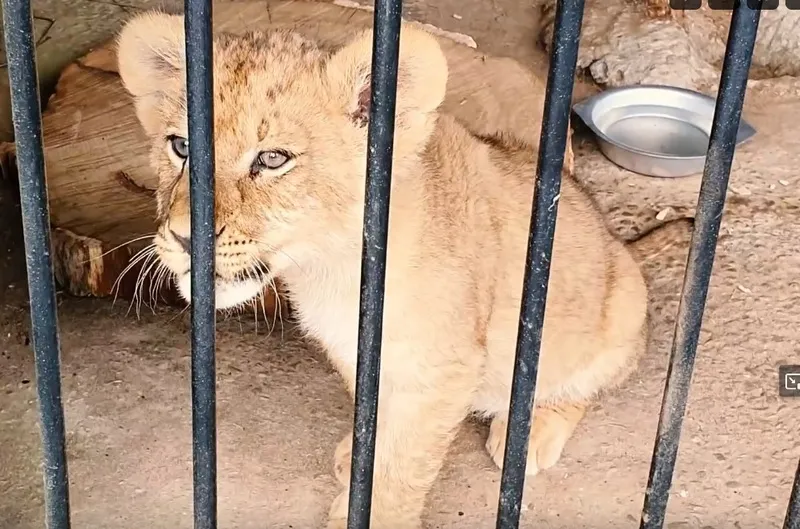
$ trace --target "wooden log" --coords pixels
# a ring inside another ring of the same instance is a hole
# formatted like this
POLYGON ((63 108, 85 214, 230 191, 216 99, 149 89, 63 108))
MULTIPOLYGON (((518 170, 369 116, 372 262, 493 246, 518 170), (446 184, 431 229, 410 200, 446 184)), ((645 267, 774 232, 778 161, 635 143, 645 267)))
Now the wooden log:
MULTIPOLYGON (((132 101, 119 80, 113 42, 109 42, 64 69, 43 115, 45 152, 57 278, 63 289, 77 296, 106 296, 118 293, 129 300, 137 291, 149 295, 152 285, 145 283, 136 290, 138 271, 135 266, 119 280, 134 255, 149 243, 148 239, 155 231, 153 193, 158 181, 148 164, 149 144, 135 116, 132 101)), ((534 145, 538 145, 545 88, 546 72, 533 72, 511 59, 488 56, 441 33, 438 38, 449 61, 450 77, 444 110, 457 116, 479 132, 509 131, 534 145)), ((241 32, 257 29, 291 28, 328 46, 340 46, 358 30, 371 26, 373 14, 368 11, 319 2, 263 2, 229 1, 214 6, 215 31, 241 32)), ((268 295, 267 315, 272 317, 275 299, 268 295)), ((13 146, 4 145, 0 153, 13 157, 13 146)), ((174 301, 175 295, 162 289, 157 295, 174 301)), ((566 165, 572 167, 572 150, 568 147, 566 165)))
POLYGON ((669 0, 645 0, 645 12, 647 17, 653 19, 670 19, 673 14, 669 0))

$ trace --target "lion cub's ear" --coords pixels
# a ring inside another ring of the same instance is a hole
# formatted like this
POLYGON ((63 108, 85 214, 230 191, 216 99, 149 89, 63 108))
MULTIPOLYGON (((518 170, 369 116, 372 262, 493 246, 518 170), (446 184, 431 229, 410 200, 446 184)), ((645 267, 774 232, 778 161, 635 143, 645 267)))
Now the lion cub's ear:
MULTIPOLYGON (((403 23, 401 30, 397 86, 397 108, 398 117, 407 112, 426 114, 436 110, 444 98, 448 75, 447 61, 435 37, 428 32, 403 23)), ((332 96, 342 104, 344 110, 357 126, 365 126, 369 118, 371 95, 372 31, 367 30, 332 56, 327 65, 327 74, 332 96)), ((399 118, 398 126, 404 121, 399 118)))
POLYGON ((157 133, 159 122, 159 105, 164 97, 181 91, 181 83, 185 83, 185 64, 184 17, 179 15, 170 15, 158 12, 149 12, 133 18, 127 22, 121 31, 117 40, 117 54, 119 71, 124 87, 135 99, 137 115, 147 133, 151 135, 157 133))

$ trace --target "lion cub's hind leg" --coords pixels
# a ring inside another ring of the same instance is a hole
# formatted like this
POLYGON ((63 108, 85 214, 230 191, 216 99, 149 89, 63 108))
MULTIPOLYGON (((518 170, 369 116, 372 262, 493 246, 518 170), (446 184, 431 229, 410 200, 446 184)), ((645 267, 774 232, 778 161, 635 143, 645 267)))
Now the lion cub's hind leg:
MULTIPOLYGON (((586 405, 582 403, 566 403, 558 405, 540 406, 535 407, 529 441, 526 471, 526 476, 535 476, 539 471, 552 467, 559 460, 565 445, 585 413, 586 405)), ((505 451, 508 417, 505 413, 494 417, 491 423, 489 435, 486 444, 486 449, 498 468, 502 469, 505 451)))

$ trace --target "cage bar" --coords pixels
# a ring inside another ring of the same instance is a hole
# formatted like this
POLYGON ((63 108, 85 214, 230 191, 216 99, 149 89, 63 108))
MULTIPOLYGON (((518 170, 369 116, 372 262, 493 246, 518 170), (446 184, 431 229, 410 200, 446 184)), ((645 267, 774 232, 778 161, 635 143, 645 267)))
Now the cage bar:
POLYGON ((535 390, 551 260, 560 192, 562 171, 568 132, 573 86, 584 6, 584 0, 557 0, 551 56, 546 91, 535 182, 535 194, 533 203, 522 295, 504 460, 500 488, 496 528, 501 529, 517 528, 519 524, 535 390))
POLYGON ((784 523, 783 529, 800 529, 800 459, 795 474, 793 486, 791 492, 784 523))
POLYGON ((362 254, 354 420, 349 507, 347 525, 348 529, 369 529, 370 521, 378 406, 379 377, 382 336, 386 263, 397 81, 402 4, 402 0, 375 0, 371 79, 371 102, 368 126, 368 138, 362 254))
POLYGON ((3 20, 19 183, 27 271, 33 346, 35 361, 40 427, 42 440, 45 516, 47 529, 70 529, 69 489, 65 442, 65 427, 61 391, 60 352, 55 286, 51 256, 50 223, 43 145, 39 86, 30 0, 3 0, 3 20))
POLYGON ((215 360, 215 273, 214 134, 212 0, 186 0, 185 7, 189 165, 191 216, 191 313, 192 331, 191 338, 192 356, 191 369, 194 503, 194 529, 215 529, 217 525, 217 496, 215 360))
MULTIPOLYGON (((60 350, 50 237, 40 100, 30 0, 3 0, 3 20, 19 178, 42 444, 46 528, 70 529, 69 487, 65 443, 65 423, 61 395, 60 350)), ((658 427, 639 529, 663 529, 664 521, 725 200, 748 76, 763 0, 748 0, 734 5, 676 325, 658 427)), ((497 529, 518 528, 546 301, 584 0, 558 0, 540 141, 520 315, 506 445, 497 514, 497 529)), ((213 45, 211 0, 185 0, 191 225, 192 411, 194 519, 195 529, 217 529, 215 346, 215 270, 213 45)), ((368 529, 370 521, 377 419, 386 260, 402 0, 375 1, 370 110, 361 274, 358 351, 348 529, 368 529)), ((796 470, 783 529, 800 529, 800 461, 796 470)))
POLYGON ((715 254, 717 240, 721 221, 751 60, 761 11, 750 7, 747 2, 736 2, 732 15, 705 165, 674 332, 671 354, 641 519, 639 529, 661 529, 664 524, 669 492, 674 470, 702 320, 715 254))

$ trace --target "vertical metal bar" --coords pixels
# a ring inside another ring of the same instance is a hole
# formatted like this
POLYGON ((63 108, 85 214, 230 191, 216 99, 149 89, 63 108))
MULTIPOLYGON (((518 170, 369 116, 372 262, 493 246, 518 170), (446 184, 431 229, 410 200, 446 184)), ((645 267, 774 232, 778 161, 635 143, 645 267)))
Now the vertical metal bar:
POLYGON ((794 481, 788 505, 785 519, 783 529, 800 529, 800 461, 798 461, 797 469, 795 474, 794 481))
POLYGON ((214 129, 212 0, 185 0, 186 57, 187 61, 187 102, 188 108, 191 230, 192 365, 191 369, 194 483, 194 529, 216 529, 217 523, 215 357, 215 278, 214 129))
POLYGON ((36 61, 30 0, 3 0, 3 19, 20 190, 32 330, 32 340, 35 358, 39 414, 42 440, 45 511, 45 520, 47 529, 70 529, 70 518, 68 473, 66 457, 64 416, 61 396, 60 349, 54 279, 51 258, 50 221, 46 182, 38 75, 36 61))
POLYGON ((522 296, 504 461, 502 474, 496 528, 511 529, 519 526, 520 510, 522 500, 534 395, 535 391, 553 244, 560 191, 580 33, 584 7, 584 0, 557 0, 553 39, 540 140, 535 187, 522 296))
POLYGON ((705 167, 698 199, 697 211, 674 333, 672 349, 660 414, 658 428, 639 529, 659 529, 663 527, 693 368, 723 210, 749 71, 760 15, 760 7, 754 10, 744 2, 736 2, 732 17, 723 65, 705 167))
POLYGON ((371 102, 368 129, 368 153, 367 157, 360 300, 355 403, 349 508, 347 525, 348 529, 368 529, 370 521, 377 419, 380 364, 382 336, 387 245, 398 66, 402 0, 375 0, 371 82, 371 102))

